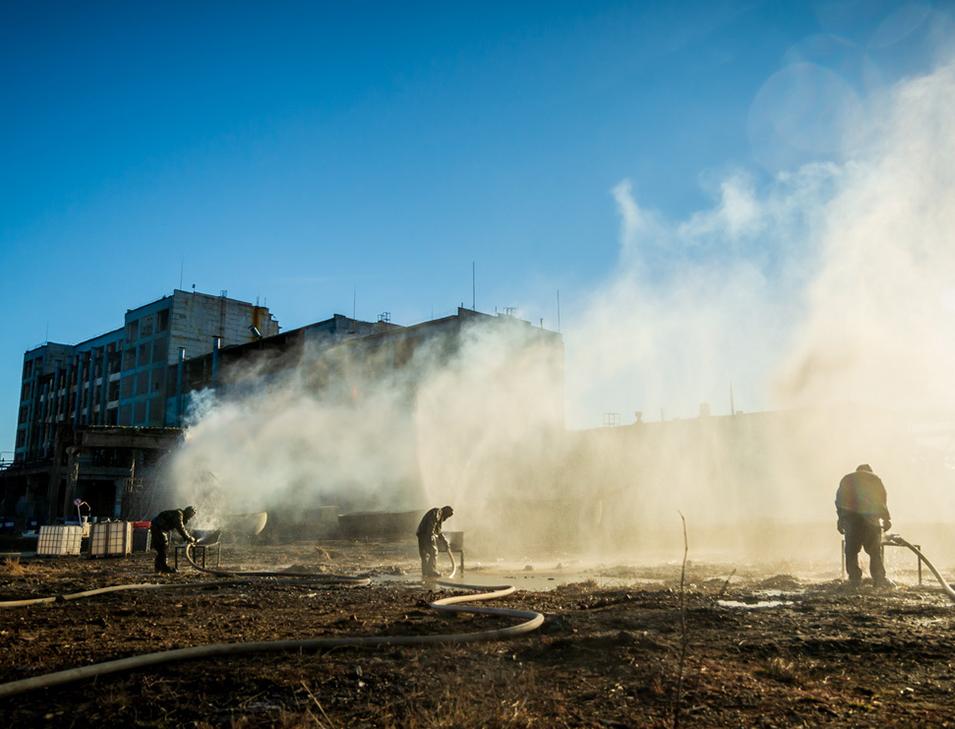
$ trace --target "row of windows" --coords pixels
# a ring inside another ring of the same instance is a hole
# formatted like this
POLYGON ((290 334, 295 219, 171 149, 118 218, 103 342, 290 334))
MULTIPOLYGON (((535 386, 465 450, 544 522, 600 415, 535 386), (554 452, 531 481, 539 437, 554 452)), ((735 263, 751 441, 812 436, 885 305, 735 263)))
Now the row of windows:
POLYGON ((126 329, 127 341, 134 342, 138 339, 152 336, 155 333, 163 332, 167 330, 169 326, 169 309, 160 310, 156 315, 149 314, 127 324, 126 329))
POLYGON ((134 403, 122 405, 119 409, 119 425, 139 425, 160 426, 164 425, 165 403, 165 397, 156 397, 149 400, 142 400, 134 403))
POLYGON ((149 343, 149 342, 136 346, 130 347, 124 350, 123 357, 123 370, 128 370, 137 367, 145 366, 151 363, 156 363, 165 362, 168 354, 168 339, 162 339, 149 343))
POLYGON ((161 366, 123 377, 121 381, 120 391, 121 399, 161 392, 165 384, 166 368, 161 366))

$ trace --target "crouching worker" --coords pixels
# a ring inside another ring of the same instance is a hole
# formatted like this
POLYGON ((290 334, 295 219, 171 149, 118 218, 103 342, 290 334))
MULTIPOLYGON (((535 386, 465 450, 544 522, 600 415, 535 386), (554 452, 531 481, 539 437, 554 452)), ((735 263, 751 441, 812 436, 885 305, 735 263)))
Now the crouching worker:
POLYGON ((891 527, 890 515, 887 506, 886 490, 880 478, 874 473, 867 463, 858 466, 855 472, 848 474, 841 479, 835 501, 838 519, 837 529, 845 538, 845 561, 850 585, 856 587, 861 584, 862 572, 858 560, 860 548, 864 548, 869 557, 869 566, 874 585, 882 587, 892 586, 886 578, 882 555, 882 530, 888 531, 891 527))
POLYGON ((453 510, 451 506, 445 506, 440 508, 431 508, 423 517, 417 529, 417 537, 422 566, 422 574, 424 578, 435 578, 441 576, 436 567, 438 544, 443 544, 445 549, 449 548, 448 542, 442 533, 442 523, 453 515, 453 510))
POLYGON ((177 531, 183 539, 191 544, 195 544, 197 539, 185 529, 185 525, 196 513, 194 507, 188 506, 183 509, 174 509, 163 511, 152 520, 150 529, 152 547, 157 553, 155 561, 155 573, 173 573, 177 570, 167 564, 167 550, 169 542, 168 533, 173 530, 177 531))

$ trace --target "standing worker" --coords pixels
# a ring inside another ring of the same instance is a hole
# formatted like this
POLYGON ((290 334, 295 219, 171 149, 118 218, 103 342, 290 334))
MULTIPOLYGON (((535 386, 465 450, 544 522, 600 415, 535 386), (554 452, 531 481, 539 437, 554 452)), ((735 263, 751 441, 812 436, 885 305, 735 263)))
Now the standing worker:
POLYGON ((169 541, 168 531, 176 530, 184 540, 192 544, 196 543, 196 538, 186 530, 185 525, 195 514, 197 510, 192 506, 188 506, 183 509, 174 509, 163 511, 152 520, 150 528, 152 547, 157 553, 155 561, 155 573, 176 573, 176 569, 167 564, 167 549, 169 541))
POLYGON ((453 515, 453 508, 447 505, 440 508, 431 508, 422 518, 416 531, 422 566, 422 574, 424 578, 434 578, 442 576, 436 569, 437 551, 438 542, 443 543, 445 549, 450 549, 447 541, 442 532, 442 523, 453 515))
POLYGON ((855 472, 848 474, 841 479, 837 492, 835 502, 838 518, 837 529, 845 538, 845 561, 850 585, 857 588, 861 583, 862 573, 858 560, 860 548, 864 548, 869 557, 869 566, 874 585, 881 587, 892 585, 886 578, 882 555, 882 531, 888 531, 891 527, 890 515, 887 507, 886 490, 881 480, 867 463, 858 466, 855 472))

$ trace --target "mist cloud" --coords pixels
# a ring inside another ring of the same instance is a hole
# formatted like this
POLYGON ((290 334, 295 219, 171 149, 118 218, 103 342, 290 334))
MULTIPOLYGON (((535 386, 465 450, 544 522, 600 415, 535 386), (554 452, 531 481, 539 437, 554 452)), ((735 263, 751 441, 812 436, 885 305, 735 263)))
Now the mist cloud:
MULTIPOLYGON (((835 483, 858 463, 869 462, 885 477, 896 518, 954 517, 951 445, 955 412, 950 384, 955 358, 950 332, 955 324, 955 69, 947 65, 853 102, 852 127, 839 127, 838 153, 770 176, 739 168, 711 184, 713 204, 678 221, 641 205, 630 181, 622 180, 610 190, 620 219, 620 253, 616 268, 565 321, 567 415, 571 426, 592 425, 603 412, 642 413, 644 425, 614 432, 564 433, 562 407, 550 400, 560 384, 550 352, 537 350, 507 327, 475 327, 452 354, 423 346, 405 368, 306 352, 298 366, 278 378, 247 372, 247 382, 216 402, 189 430, 187 444, 176 458, 171 476, 180 489, 215 491, 200 475, 213 471, 231 507, 258 508, 277 503, 399 510, 454 503, 456 527, 481 530, 489 540, 511 513, 541 512, 525 536, 531 543, 546 532, 576 535, 578 546, 634 545, 682 508, 694 525, 711 525, 736 535, 743 524, 830 520, 835 483), (737 409, 787 411, 777 418, 695 418, 704 402, 715 416, 729 413, 731 385, 737 409)), ((766 541, 758 535, 737 540, 744 550, 766 541)))

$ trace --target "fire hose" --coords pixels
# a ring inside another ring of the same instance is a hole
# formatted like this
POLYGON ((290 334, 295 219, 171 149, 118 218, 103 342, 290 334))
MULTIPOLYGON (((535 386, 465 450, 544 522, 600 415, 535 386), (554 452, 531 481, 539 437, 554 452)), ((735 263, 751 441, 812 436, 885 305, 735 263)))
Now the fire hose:
MULTIPOLYGON (((183 661, 270 652, 314 650, 341 647, 368 647, 480 642, 505 639, 533 632, 544 622, 543 614, 532 610, 486 607, 461 603, 485 601, 507 596, 515 592, 516 588, 510 585, 490 586, 463 584, 438 580, 434 584, 451 588, 479 591, 475 594, 450 596, 433 601, 428 606, 442 613, 469 613, 511 618, 524 621, 507 627, 464 633, 421 635, 326 637, 210 644, 156 652, 79 667, 0 684, 0 699, 32 690, 51 687, 112 674, 183 661)), ((203 572, 230 576, 335 577, 334 584, 371 584, 368 578, 353 577, 342 583, 342 576, 304 573, 267 573, 233 572, 201 568, 192 559, 191 550, 187 550, 187 557, 193 566, 203 572)), ((86 591, 93 594, 101 591, 86 591)))
MULTIPOLYGON (((326 573, 322 573, 290 571, 238 571, 207 568, 198 564, 193 558, 192 551, 195 544, 191 543, 186 546, 185 556, 192 567, 198 571, 215 576, 228 577, 265 577, 288 578, 307 578, 331 584, 338 584, 354 586, 368 586, 371 581, 368 577, 363 577, 326 573)), ((202 546, 215 546, 219 542, 213 543, 202 543, 202 546)))
POLYGON ((929 569, 933 574, 943 590, 952 601, 955 601, 955 592, 932 563, 921 551, 921 550, 897 534, 891 534, 884 537, 884 543, 887 544, 906 547, 912 551, 929 569))
MULTIPOLYGON (((72 601, 114 592, 140 590, 154 590, 195 587, 207 588, 210 583, 144 583, 113 585, 95 589, 52 596, 5 601, 0 601, 0 608, 11 608, 72 601)), ((239 584, 247 581, 232 581, 239 584)))

